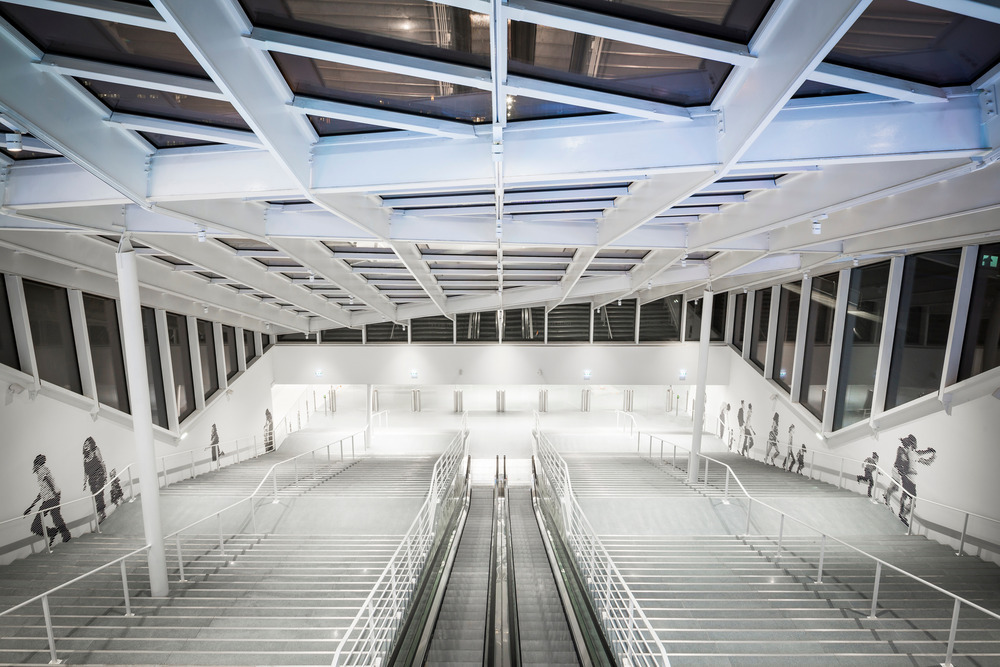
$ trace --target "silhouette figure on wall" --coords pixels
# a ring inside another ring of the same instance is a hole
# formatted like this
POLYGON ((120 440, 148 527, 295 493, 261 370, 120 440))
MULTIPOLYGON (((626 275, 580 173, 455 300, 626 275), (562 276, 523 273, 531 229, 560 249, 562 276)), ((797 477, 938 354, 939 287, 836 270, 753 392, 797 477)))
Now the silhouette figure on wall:
POLYGON ((754 445, 753 435, 755 435, 755 431, 752 427, 751 423, 752 413, 752 404, 748 404, 745 417, 744 428, 742 436, 742 447, 740 453, 744 456, 749 457, 750 451, 754 445))
POLYGON ((50 516, 54 525, 46 530, 49 538, 49 546, 51 547, 57 535, 61 535, 63 543, 70 541, 71 535, 65 524, 59 506, 62 493, 56 485, 49 469, 46 465, 46 457, 40 453, 34 458, 33 467, 39 486, 39 493, 28 508, 24 512, 25 517, 31 513, 36 503, 42 501, 31 528, 32 532, 42 536, 44 523, 41 517, 50 516))
POLYGON ((864 464, 864 474, 856 476, 859 483, 868 482, 868 490, 867 495, 871 499, 874 482, 875 484, 873 474, 878 464, 879 456, 877 452, 873 452, 871 456, 865 459, 864 464))
POLYGON ((110 500, 113 505, 117 506, 124 501, 124 494, 116 471, 113 467, 110 472, 111 483, 110 488, 110 500))
POLYGON ((274 428, 272 416, 270 410, 266 408, 265 413, 264 438, 264 449, 265 453, 274 451, 274 428))
POLYGON ((730 404, 723 402, 720 409, 718 426, 720 439, 725 439, 727 419, 729 415, 727 414, 730 409, 730 404))
MULTIPOLYGON (((738 441, 741 445, 743 437, 745 421, 744 414, 744 405, 745 401, 741 400, 740 403, 740 407, 737 414, 737 423, 738 427, 737 436, 738 441)), ((732 450, 734 442, 733 444, 732 440, 729 444, 730 451, 732 450)))
POLYGON ((796 473, 801 474, 805 464, 805 457, 807 450, 806 445, 802 443, 797 456, 797 466, 796 473))
POLYGON ((792 472, 795 461, 794 436, 794 424, 789 425, 788 434, 787 451, 783 461, 782 468, 792 472))
POLYGON ((767 448, 764 458, 764 462, 774 466, 774 459, 779 455, 778 436, 779 415, 776 411, 773 416, 772 425, 768 435, 767 448))
POLYGON ((94 500, 99 522, 104 521, 106 517, 106 508, 104 494, 104 487, 107 481, 107 469, 99 449, 94 439, 88 436, 83 443, 83 464, 85 476, 82 490, 87 491, 88 485, 94 500))
POLYGON ((217 430, 216 424, 213 422, 211 429, 211 445, 210 443, 211 457, 212 461, 216 461, 226 454, 219 446, 220 439, 217 430))
POLYGON ((914 435, 910 434, 901 440, 897 451, 890 485, 883 496, 884 503, 889 507, 893 494, 902 485, 902 491, 898 516, 903 525, 909 526, 909 521, 906 516, 912 507, 913 500, 917 495, 915 482, 913 478, 918 474, 914 464, 930 465, 936 458, 936 451, 933 447, 917 451, 917 441, 914 435))

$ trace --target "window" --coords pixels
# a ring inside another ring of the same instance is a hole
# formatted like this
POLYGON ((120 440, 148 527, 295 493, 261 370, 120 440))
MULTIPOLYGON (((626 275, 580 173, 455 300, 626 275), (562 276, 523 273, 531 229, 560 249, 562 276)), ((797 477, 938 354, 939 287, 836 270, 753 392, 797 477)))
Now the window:
POLYGON ((13 324, 5 282, 5 276, 0 273, 0 363, 20 371, 20 364, 13 324))
POLYGON ((939 389, 949 331, 961 252, 957 249, 910 255, 905 259, 902 283, 889 371, 885 407, 886 411, 939 389))
POLYGON ((772 289, 769 287, 755 291, 752 325, 751 328, 752 344, 749 355, 750 361, 760 369, 764 369, 766 354, 772 289))
POLYGON ((826 391, 838 281, 838 272, 813 278, 810 296, 807 326, 799 401, 818 418, 822 419, 823 410, 826 397, 826 391))
POLYGON ((23 284, 30 328, 40 378, 74 392, 82 395, 82 386, 78 363, 67 291, 62 288, 26 280, 23 284))
POLYGON ((792 376, 794 369, 795 348, 801 293, 801 281, 782 286, 779 299, 774 361, 771 378, 787 391, 791 391, 792 376))
POLYGON ((685 330, 685 341, 700 341, 700 334, 703 305, 702 299, 698 298, 687 302, 686 307, 685 330))
POLYGON ((363 343, 363 332, 361 328, 355 328, 342 327, 338 328, 321 330, 321 342, 347 343, 363 343))
POLYGON ((381 342, 399 342, 406 343, 408 339, 408 335, 403 325, 395 322, 380 322, 366 325, 366 340, 368 343, 381 342))
POLYGON ((83 299, 91 353, 99 402, 126 413, 130 412, 126 375, 117 308, 115 300, 85 293, 83 299))
POLYGON ((207 399, 219 390, 219 382, 213 322, 199 319, 197 323, 197 331, 200 354, 204 395, 207 399))
POLYGON ((963 380, 996 367, 1000 365, 1000 244, 993 244, 979 248, 959 371, 958 379, 963 380))
POLYGON ((498 327, 496 311, 487 311, 483 312, 463 313, 457 315, 456 320, 458 342, 478 341, 489 342, 498 342, 498 327))
POLYGON ((734 319, 732 339, 732 344, 735 349, 741 352, 743 351, 743 344, 745 324, 745 316, 747 296, 746 293, 736 294, 734 312, 734 319))
POLYGON ((243 340, 246 364, 249 366, 250 362, 256 358, 255 336, 253 331, 244 329, 243 332, 243 340))
POLYGON ((594 342, 634 343, 635 337, 635 314, 636 302, 633 298, 619 302, 612 302, 607 304, 594 314, 594 331, 593 338, 594 342))
POLYGON ((640 305, 639 342, 679 341, 680 335, 681 297, 674 295, 640 305))
POLYGON ((168 428, 168 423, 162 370, 156 324, 155 312, 152 308, 144 307, 141 310, 143 329, 151 412, 153 423, 163 428, 168 428))
POLYGON ((525 342, 542 343, 544 339, 545 316, 544 307, 534 307, 530 308, 510 309, 504 311, 503 334, 503 342, 525 342))
POLYGON ((724 341, 728 293, 718 293, 713 296, 713 302, 710 329, 710 341, 717 342, 724 341))
POLYGON ((454 321, 442 315, 412 319, 410 323, 411 330, 411 340, 414 342, 437 342, 452 343, 454 336, 454 321))
POLYGON ((890 268, 890 262, 883 262, 852 270, 848 298, 833 425, 835 430, 866 419, 871 413, 879 351, 890 268))
POLYGON ((226 379, 230 379, 237 374, 239 370, 238 359, 238 354, 235 329, 233 326, 223 325, 222 327, 223 347, 225 363, 226 379))
POLYGON ((267 351, 270 347, 274 345, 275 340, 273 335, 269 334, 262 334, 262 339, 263 351, 267 351))
POLYGON ((177 408, 180 422, 195 411, 195 400, 191 353, 188 332, 187 321, 184 316, 171 313, 166 313, 168 338, 171 354, 171 361, 175 387, 177 408))

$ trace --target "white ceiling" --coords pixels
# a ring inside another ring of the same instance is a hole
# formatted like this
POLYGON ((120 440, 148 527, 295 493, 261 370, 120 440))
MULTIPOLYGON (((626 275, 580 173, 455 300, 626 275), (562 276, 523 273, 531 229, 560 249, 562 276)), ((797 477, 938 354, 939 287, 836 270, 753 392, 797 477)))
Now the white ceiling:
MULTIPOLYGON (((776 0, 747 45, 536 1, 453 0, 435 5, 414 0, 397 3, 438 9, 446 4, 479 12, 492 40, 489 71, 253 26, 236 0, 153 0, 152 7, 112 0, 28 0, 0 5, 28 5, 177 35, 210 78, 205 79, 44 52, 11 24, 0 19, 0 123, 27 134, 24 146, 40 159, 0 153, 0 270, 45 278, 54 264, 112 278, 117 237, 126 230, 144 257, 140 271, 145 287, 190 299, 192 306, 301 331, 475 311, 636 298, 643 302, 673 294, 761 286, 811 271, 833 270, 899 253, 1000 238, 1000 169, 995 164, 1000 137, 996 95, 1000 64, 966 85, 942 88, 831 64, 823 60, 871 3, 858 0, 776 0), (511 19, 734 66, 709 106, 686 107, 508 74, 505 25, 511 19), (468 123, 294 94, 273 60, 277 52, 439 83, 490 91, 494 122, 468 123), (110 110, 80 84, 82 78, 230 102, 250 131, 110 110), (507 96, 525 96, 603 112, 595 115, 506 122, 507 96), (320 137, 306 113, 394 130, 320 137), (836 85, 855 92, 827 97, 791 98, 806 80, 836 85), (213 145, 156 149, 138 131, 193 139, 213 145)), ((992 1, 928 0, 912 6, 929 6, 1000 24, 1000 11, 992 1)), ((377 30, 373 10, 358 29, 377 30)))

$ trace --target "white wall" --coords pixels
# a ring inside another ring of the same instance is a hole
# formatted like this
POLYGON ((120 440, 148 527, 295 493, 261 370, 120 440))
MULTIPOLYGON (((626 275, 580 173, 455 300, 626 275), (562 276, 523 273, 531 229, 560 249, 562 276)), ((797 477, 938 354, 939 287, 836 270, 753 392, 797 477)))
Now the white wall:
MULTIPOLYGON (((891 471, 900 439, 912 434, 916 437, 919 449, 934 447, 938 456, 931 465, 917 465, 916 485, 918 497, 1000 519, 1000 487, 995 479, 1000 467, 1000 447, 996 447, 996 435, 1000 430, 1000 403, 989 394, 954 407, 950 416, 942 410, 911 421, 901 426, 882 430, 877 438, 864 434, 838 445, 831 445, 816 437, 817 424, 806 419, 787 402, 788 395, 780 388, 764 379, 761 373, 731 351, 730 383, 715 396, 710 392, 707 410, 711 420, 717 420, 721 401, 731 402, 733 421, 741 399, 754 406, 752 422, 758 436, 754 453, 759 459, 766 447, 766 438, 775 410, 779 415, 780 458, 784 458, 788 424, 795 423, 797 445, 804 442, 809 450, 817 450, 817 465, 822 463, 836 471, 840 463, 819 454, 825 452, 860 461, 875 451, 879 454, 881 468, 891 471)), ((918 515, 931 522, 954 526, 957 531, 961 531, 963 518, 960 514, 935 509, 928 503, 921 505, 918 499, 918 515)), ((1000 527, 973 518, 969 525, 970 533, 981 535, 1000 545, 1000 527)), ((851 482, 846 488, 856 491, 864 489, 852 481, 862 468, 858 465, 845 467, 845 474, 851 482)), ((997 554, 982 553, 984 557, 995 559, 997 554)), ((898 510, 898 492, 893 510, 898 510)), ((923 532, 918 523, 916 532, 923 532)))
MULTIPOLYGON (((103 418, 93 420, 88 411, 39 393, 32 401, 27 392, 22 392, 9 406, 0 405, 0 428, 5 435, 3 447, 3 483, 0 488, 0 521, 21 515, 38 493, 38 482, 32 471, 32 461, 37 454, 44 454, 55 481, 62 493, 62 503, 85 497, 82 446, 86 436, 94 437, 110 474, 112 468, 122 471, 127 465, 136 461, 131 428, 103 418)), ((265 409, 271 408, 271 385, 273 381, 272 355, 268 353, 256 361, 241 375, 233 378, 229 394, 216 395, 203 412, 192 416, 180 430, 188 435, 183 441, 157 441, 155 445, 157 457, 173 453, 194 450, 196 458, 204 461, 200 471, 207 471, 209 452, 204 449, 211 441, 211 426, 216 424, 223 450, 229 440, 253 434, 262 439, 265 409)), ((29 536, 30 520, 0 525, 0 563, 27 554, 27 547, 10 552, 10 545, 20 542, 29 536)), ((75 504, 62 513, 74 535, 89 529, 70 525, 92 511, 90 501, 75 504)), ((170 459, 171 465, 179 466, 190 461, 190 457, 181 455, 170 459)), ((127 483, 123 490, 128 497, 127 483)))
MULTIPOLYGON (((279 384, 366 384, 409 386, 446 385, 583 385, 694 385, 698 351, 698 343, 672 343, 661 345, 624 346, 606 345, 422 345, 276 345, 269 354, 275 355, 275 382, 279 384), (678 381, 680 369, 687 370, 687 381, 678 381), (583 370, 591 370, 591 381, 584 383, 583 370), (417 378, 410 378, 411 370, 417 370, 417 378)), ((730 353, 726 347, 717 345, 710 347, 709 384, 728 384, 730 353)))

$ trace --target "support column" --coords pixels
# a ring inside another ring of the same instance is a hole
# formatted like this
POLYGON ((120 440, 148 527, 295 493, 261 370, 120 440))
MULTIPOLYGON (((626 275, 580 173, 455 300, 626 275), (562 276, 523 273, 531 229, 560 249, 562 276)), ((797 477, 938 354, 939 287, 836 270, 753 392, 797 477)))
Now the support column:
POLYGON ((373 394, 373 385, 369 384, 366 387, 366 424, 364 434, 366 452, 369 449, 372 443, 372 416, 373 394))
POLYGON ((145 539, 150 546, 148 558, 150 597, 165 597, 169 592, 159 499, 159 488, 156 465, 152 422, 136 259, 136 255, 126 235, 122 240, 116 256, 124 349, 135 444, 135 452, 138 468, 145 539))
MULTIPOLYGON (((694 403, 691 450, 688 466, 688 483, 696 483, 699 465, 699 455, 701 446, 705 408, 705 393, 706 389, 711 329, 711 317, 713 301, 713 291, 705 290, 703 295, 698 364, 696 382, 696 394, 694 403)), ((747 347, 746 340, 743 347, 747 347)))

